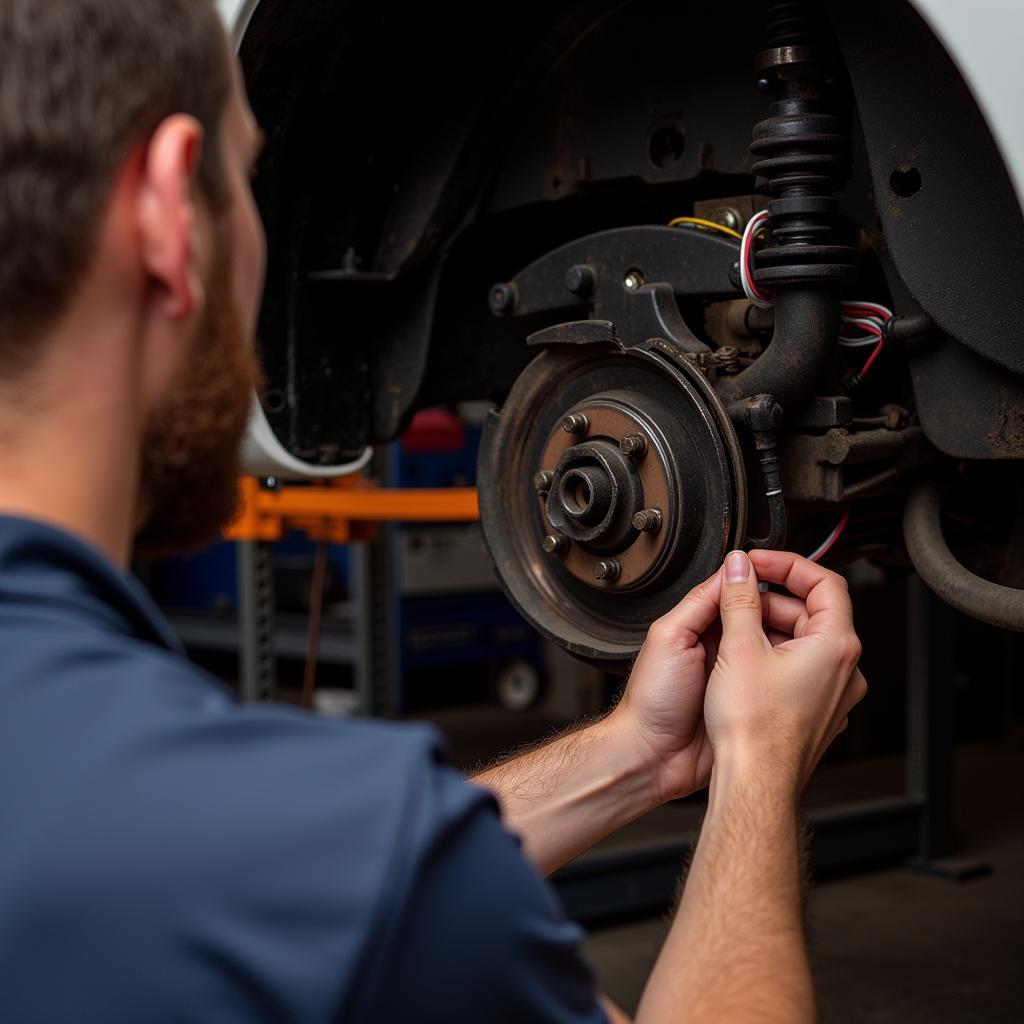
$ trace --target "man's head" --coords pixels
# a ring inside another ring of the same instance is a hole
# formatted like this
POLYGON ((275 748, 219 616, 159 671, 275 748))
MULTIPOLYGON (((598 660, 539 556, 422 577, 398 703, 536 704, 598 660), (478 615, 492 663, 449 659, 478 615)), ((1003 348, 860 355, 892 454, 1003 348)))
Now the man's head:
POLYGON ((0 0, 0 346, 0 402, 17 394, 19 384, 49 360, 59 360, 52 338, 104 313, 111 323, 130 323, 133 341, 124 355, 137 382, 140 542, 151 550, 190 547, 206 541, 233 509, 238 450, 257 373, 251 345, 264 269, 265 243, 248 184, 259 141, 227 39, 211 0, 0 0))

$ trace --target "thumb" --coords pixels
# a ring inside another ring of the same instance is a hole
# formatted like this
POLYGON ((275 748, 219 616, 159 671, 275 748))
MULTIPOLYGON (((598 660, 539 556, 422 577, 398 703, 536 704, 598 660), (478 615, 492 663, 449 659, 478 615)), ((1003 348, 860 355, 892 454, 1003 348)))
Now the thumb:
POLYGON ((720 606, 723 634, 723 645, 743 638, 758 637, 765 645, 769 644, 762 626, 762 606, 756 573, 746 552, 735 550, 727 556, 723 568, 720 606))

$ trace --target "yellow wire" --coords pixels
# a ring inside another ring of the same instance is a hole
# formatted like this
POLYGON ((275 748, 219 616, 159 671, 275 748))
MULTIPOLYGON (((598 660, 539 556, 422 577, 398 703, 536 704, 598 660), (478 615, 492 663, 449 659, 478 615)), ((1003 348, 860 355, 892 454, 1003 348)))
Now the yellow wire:
POLYGON ((737 239, 742 240, 742 234, 726 226, 713 221, 702 218, 694 217, 677 217, 669 222, 669 226, 674 226, 684 224, 690 224, 699 227, 717 231, 737 239))

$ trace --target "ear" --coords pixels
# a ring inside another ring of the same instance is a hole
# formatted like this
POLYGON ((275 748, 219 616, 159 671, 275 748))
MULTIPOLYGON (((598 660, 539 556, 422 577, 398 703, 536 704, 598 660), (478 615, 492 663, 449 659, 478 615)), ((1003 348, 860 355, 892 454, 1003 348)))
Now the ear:
POLYGON ((203 128, 195 118, 185 115, 173 115, 162 122, 153 134, 144 154, 137 209, 137 224, 140 241, 140 250, 145 272, 158 289, 163 313, 172 320, 188 320, 205 301, 198 261, 202 255, 197 202, 197 173, 202 152, 203 128))

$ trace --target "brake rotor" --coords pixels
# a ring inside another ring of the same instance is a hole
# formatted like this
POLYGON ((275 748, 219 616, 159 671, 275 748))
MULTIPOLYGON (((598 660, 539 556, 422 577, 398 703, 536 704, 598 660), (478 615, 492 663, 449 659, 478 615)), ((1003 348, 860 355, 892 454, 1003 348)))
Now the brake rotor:
POLYGON ((745 479, 738 439, 722 405, 694 361, 668 342, 657 339, 625 349, 609 335, 596 341, 591 320, 585 344, 557 344, 543 350, 517 379, 500 413, 492 414, 482 438, 478 472, 482 527, 503 588, 519 611, 542 633, 574 653, 613 670, 628 668, 652 621, 672 608, 696 583, 713 573, 728 550, 742 543, 746 521, 745 479))

